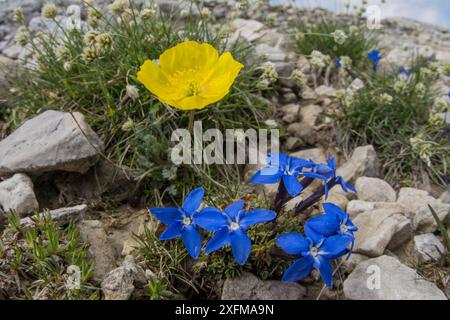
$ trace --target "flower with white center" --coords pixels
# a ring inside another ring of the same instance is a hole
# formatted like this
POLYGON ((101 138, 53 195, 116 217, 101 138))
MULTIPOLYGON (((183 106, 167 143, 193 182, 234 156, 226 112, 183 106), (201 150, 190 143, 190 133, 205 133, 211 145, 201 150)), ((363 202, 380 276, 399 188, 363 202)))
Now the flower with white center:
POLYGON ((342 45, 346 41, 348 37, 345 33, 344 31, 340 30, 335 30, 332 34, 331 32, 331 36, 333 36, 335 42, 338 44, 342 45))
POLYGON ((57 6, 51 3, 46 3, 42 8, 42 16, 46 18, 50 19, 54 18, 57 14, 57 6))

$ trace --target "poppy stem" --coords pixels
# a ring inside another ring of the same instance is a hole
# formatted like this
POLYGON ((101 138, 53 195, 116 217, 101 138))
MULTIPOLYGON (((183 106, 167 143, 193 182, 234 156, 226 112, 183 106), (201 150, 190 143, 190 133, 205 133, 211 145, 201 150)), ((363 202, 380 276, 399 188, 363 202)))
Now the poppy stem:
MULTIPOLYGON (((295 214, 299 214, 307 209, 313 205, 320 200, 325 193, 325 185, 318 190, 309 197, 303 201, 300 202, 295 208, 295 214)), ((327 182, 328 190, 329 192, 337 183, 338 185, 338 178, 334 178, 327 182)))
POLYGON ((190 110, 189 112, 188 129, 189 132, 192 133, 193 127, 194 122, 195 110, 190 110))

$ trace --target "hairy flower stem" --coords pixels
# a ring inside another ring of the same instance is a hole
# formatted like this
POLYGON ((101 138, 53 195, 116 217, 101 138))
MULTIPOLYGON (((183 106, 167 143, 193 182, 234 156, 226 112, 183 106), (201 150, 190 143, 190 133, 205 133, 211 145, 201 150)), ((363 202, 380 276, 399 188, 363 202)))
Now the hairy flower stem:
MULTIPOLYGON (((278 190, 276 196, 272 205, 272 210, 278 213, 279 213, 284 204, 292 198, 287 191, 284 185, 284 183, 282 179, 279 184, 278 190)), ((302 185, 302 191, 306 188, 312 183, 314 179, 308 177, 304 177, 300 182, 302 185)))
MULTIPOLYGON (((316 202, 320 200, 325 193, 325 185, 309 197, 303 201, 302 201, 296 206, 295 211, 296 214, 299 214, 307 209, 316 203, 316 202)), ((327 182, 328 190, 329 192, 338 182, 337 178, 334 178, 327 182)))

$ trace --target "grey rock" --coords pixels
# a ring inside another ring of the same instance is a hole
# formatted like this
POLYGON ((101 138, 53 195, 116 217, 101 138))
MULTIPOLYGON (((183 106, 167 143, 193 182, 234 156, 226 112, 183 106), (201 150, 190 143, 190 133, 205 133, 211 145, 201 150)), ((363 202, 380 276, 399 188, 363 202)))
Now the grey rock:
POLYGON ((445 190, 447 191, 443 192, 439 198, 439 200, 443 203, 450 204, 450 192, 449 190, 445 190))
POLYGON ((317 134, 313 127, 312 127, 306 123, 302 122, 297 122, 289 125, 287 129, 288 133, 291 135, 301 139, 303 143, 301 144, 304 145, 314 145, 317 140, 317 134))
POLYGON ((307 100, 312 100, 317 99, 317 95, 314 90, 310 88, 311 87, 304 85, 306 86, 302 86, 300 93, 302 99, 307 100))
POLYGON ((394 189, 385 181, 381 179, 377 178, 367 177, 361 177, 356 180, 355 187, 357 191, 358 198, 359 200, 376 202, 395 202, 396 198, 396 193, 394 189))
POLYGON ((284 115, 282 119, 283 119, 284 122, 288 123, 292 123, 298 120, 298 115, 300 107, 298 104, 290 104, 283 106, 281 109, 284 115))
POLYGON ((0 207, 6 212, 13 210, 20 216, 24 216, 38 211, 39 207, 33 188, 33 183, 29 177, 24 174, 16 174, 10 178, 0 182, 0 207))
MULTIPOLYGON (((81 218, 87 212, 88 206, 84 204, 76 206, 61 208, 53 210, 49 210, 48 212, 42 212, 39 214, 41 218, 48 214, 49 214, 52 220, 57 222, 60 225, 64 225, 68 223, 72 220, 77 220, 81 218)), ((30 216, 25 218, 21 219, 21 224, 26 225, 31 224, 33 220, 30 216)))
POLYGON ((347 181, 355 181, 359 177, 363 176, 370 177, 379 177, 380 164, 375 150, 371 144, 366 146, 357 147, 354 151, 351 158, 341 167, 337 169, 337 174, 343 177, 347 181))
POLYGON ((353 300, 447 300, 445 294, 434 284, 425 280, 412 269, 404 265, 395 258, 384 255, 380 257, 361 262, 348 277, 344 282, 344 293, 347 298, 353 300))
POLYGON ((81 238, 89 245, 88 252, 94 263, 94 267, 93 274, 95 279, 99 280, 103 280, 108 273, 116 267, 116 258, 114 250, 110 243, 102 222, 98 220, 85 220, 78 223, 81 238))
POLYGON ((103 143, 92 129, 86 123, 82 114, 75 112, 72 117, 70 113, 50 110, 45 112, 34 118, 25 122, 22 126, 0 142, 0 177, 16 172, 21 172, 35 175, 51 171, 67 171, 84 173, 98 160, 99 151, 103 149, 103 143))
POLYGON ((342 265, 343 271, 347 273, 351 273, 356 267, 360 263, 369 259, 370 258, 366 256, 361 254, 356 253, 352 253, 348 259, 345 256, 342 261, 342 265))
MULTIPOLYGON (((354 252, 363 254, 372 257, 381 256, 397 232, 406 232, 402 229, 407 229, 409 219, 396 209, 376 209, 359 214, 352 222, 358 227, 354 249, 354 252)), ((396 239, 397 243, 394 245, 398 246, 401 239, 396 239)))
POLYGON ((263 35, 260 31, 264 28, 263 24, 255 20, 235 19, 229 24, 234 33, 230 38, 230 42, 234 42, 240 37, 248 41, 255 41, 263 35))
POLYGON ((302 158, 308 160, 313 160, 314 162, 321 163, 326 163, 327 159, 325 152, 322 148, 313 148, 311 149, 307 149, 295 152, 290 154, 291 157, 295 157, 302 158))
POLYGON ((436 202, 436 199, 430 195, 427 191, 413 188, 401 188, 399 192, 397 202, 401 204, 407 208, 410 212, 414 213, 418 211, 422 207, 428 204, 432 204, 436 202))
POLYGON ((260 56, 264 57, 264 59, 265 59, 272 62, 281 62, 286 60, 286 53, 282 48, 278 47, 274 47, 269 45, 265 43, 259 43, 255 48, 255 53, 260 56))
POLYGON ((319 116, 323 111, 322 107, 319 106, 314 104, 311 104, 304 107, 301 107, 299 112, 300 120, 305 123, 312 127, 314 127, 316 124, 319 116))
POLYGON ((419 263, 428 262, 433 260, 438 261, 443 255, 446 251, 444 246, 434 234, 430 233, 426 234, 416 235, 413 240, 414 244, 414 254, 416 258, 419 263))
POLYGON ((360 200, 353 200, 349 202, 347 208, 347 212, 350 216, 353 219, 361 213, 372 210, 377 209, 385 208, 386 209, 394 209, 405 214, 407 213, 407 209, 402 205, 398 203, 388 202, 371 202, 360 200))
MULTIPOLYGON (((432 215, 428 205, 422 205, 414 215, 413 220, 413 226, 416 231, 420 233, 428 233, 433 232, 437 230, 437 223, 432 215)), ((450 215, 450 204, 445 204, 438 201, 437 202, 431 203, 431 205, 435 211, 440 220, 445 224, 449 225, 450 215)))
POLYGON ((224 300, 302 300, 306 293, 306 289, 296 283, 286 283, 279 281, 262 281, 252 274, 244 271, 239 277, 226 280, 224 284, 221 299, 224 300))
POLYGON ((315 93, 316 93, 318 97, 335 97, 336 95, 336 91, 333 87, 329 86, 321 85, 315 89, 315 93))
POLYGON ((134 263, 135 262, 127 261, 126 265, 123 265, 109 272, 101 283, 101 287, 105 297, 105 300, 128 300, 135 288, 134 286, 135 276, 134 277, 136 267, 134 263))

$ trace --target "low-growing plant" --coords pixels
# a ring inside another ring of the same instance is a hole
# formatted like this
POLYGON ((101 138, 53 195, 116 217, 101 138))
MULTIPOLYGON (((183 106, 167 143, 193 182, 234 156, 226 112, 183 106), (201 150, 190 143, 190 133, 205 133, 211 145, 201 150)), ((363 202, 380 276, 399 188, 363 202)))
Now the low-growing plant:
POLYGON ((268 109, 260 94, 257 84, 261 73, 257 66, 251 66, 248 62, 252 51, 250 45, 240 40, 230 44, 226 33, 216 26, 212 28, 210 19, 204 15, 193 15, 194 4, 190 1, 190 10, 184 17, 180 11, 165 13, 151 2, 139 7, 135 2, 117 1, 107 11, 86 3, 83 8, 88 17, 87 23, 81 20, 79 27, 68 28, 63 24, 68 19, 50 15, 45 19, 54 29, 42 32, 28 30, 24 25, 19 31, 18 40, 30 49, 34 57, 20 73, 13 83, 14 94, 11 98, 15 106, 9 122, 18 125, 25 119, 47 109, 83 112, 92 128, 105 140, 105 156, 132 170, 135 177, 151 199, 158 199, 172 196, 179 197, 201 179, 202 184, 221 189, 220 180, 233 180, 240 175, 239 168, 231 165, 209 165, 175 166, 170 160, 171 133, 176 129, 189 127, 193 120, 201 120, 204 132, 208 129, 258 128, 268 109), (210 44, 221 53, 229 50, 235 59, 244 65, 229 93, 219 101, 205 109, 188 112, 174 108, 167 99, 158 99, 137 80, 137 73, 145 61, 157 61, 164 51, 187 40, 210 44))
POLYGON ((360 68, 367 63, 367 52, 379 46, 378 40, 374 32, 368 29, 361 19, 354 18, 355 21, 344 21, 337 18, 329 19, 323 17, 318 20, 320 21, 301 22, 295 27, 292 36, 298 52, 309 57, 315 51, 321 52, 323 55, 329 55, 333 62, 344 57, 349 58, 350 63, 353 67, 360 68))
POLYGON ((419 57, 411 62, 411 70, 398 66, 388 66, 383 70, 377 69, 378 59, 374 62, 375 71, 359 73, 364 84, 361 89, 342 91, 337 94, 341 109, 337 117, 339 126, 340 142, 348 149, 364 144, 370 144, 374 145, 383 164, 384 172, 387 180, 395 184, 404 184, 408 185, 425 180, 429 177, 437 183, 443 184, 448 173, 450 142, 450 136, 444 132, 446 127, 444 113, 448 110, 450 102, 447 97, 439 98, 435 86, 438 75, 436 64, 419 57))
POLYGON ((9 223, 1 237, 0 258, 0 288, 5 291, 10 299, 98 299, 98 293, 92 281, 93 262, 87 257, 87 249, 80 239, 79 232, 73 223, 64 228, 60 227, 48 214, 43 216, 37 215, 32 218, 32 222, 19 227, 13 222, 18 220, 17 214, 11 211, 8 215, 9 223))

